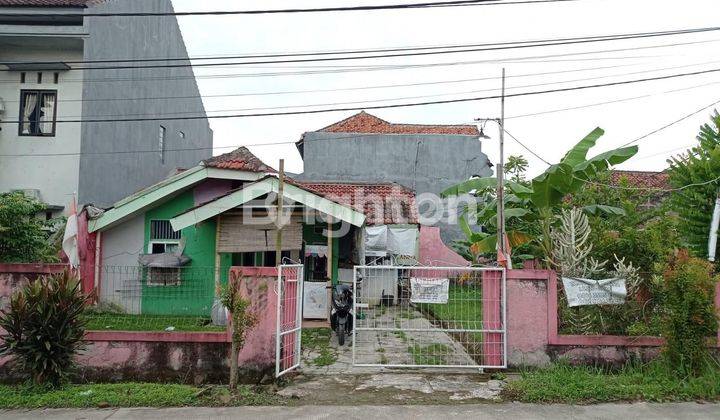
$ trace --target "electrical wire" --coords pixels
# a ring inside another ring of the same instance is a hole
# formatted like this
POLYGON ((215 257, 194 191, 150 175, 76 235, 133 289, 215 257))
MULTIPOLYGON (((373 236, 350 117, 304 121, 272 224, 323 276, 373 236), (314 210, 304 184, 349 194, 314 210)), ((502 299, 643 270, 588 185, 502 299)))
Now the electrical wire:
MULTIPOLYGON (((531 60, 598 54, 626 51, 633 51, 641 49, 655 49, 702 43, 716 42, 719 40, 708 40, 685 43, 678 43, 639 47, 554 54, 479 60, 412 64, 394 64, 356 67, 348 68, 334 68, 330 69, 287 72, 274 72, 204 75, 195 75, 191 73, 185 76, 128 77, 105 78, 95 79, 84 78, 78 79, 64 79, 63 83, 74 82, 78 83, 95 82, 134 81, 181 80, 194 79, 208 79, 254 77, 283 76, 331 74, 357 72, 398 70, 455 66, 497 63, 534 63, 531 60)), ((589 61, 655 58, 646 56, 628 56, 624 57, 594 57, 577 61, 589 61)), ((0 83, 17 83, 16 80, 3 79, 0 83)), ((542 60, 538 62, 556 62, 556 60, 542 60)))
MULTIPOLYGON (((358 107, 324 108, 325 109, 262 113, 215 115, 204 115, 160 118, 154 117, 142 118, 92 119, 83 119, 57 120, 56 123, 96 123, 115 122, 164 121, 199 119, 223 119, 256 117, 315 114, 342 111, 357 111, 365 109, 386 109, 468 102, 472 102, 493 99, 499 99, 502 95, 492 95, 483 97, 457 98, 444 100, 428 101, 358 107)), ((618 86, 644 82, 670 79, 719 72, 719 68, 637 79, 589 85, 552 89, 537 91, 513 93, 505 95, 506 98, 518 97, 553 93, 566 92, 612 86, 618 86)), ((0 124, 20 124, 22 121, 0 121, 0 124)))
POLYGON ((510 1, 488 0, 458 0, 452 1, 394 4, 357 6, 310 8, 267 9, 249 10, 228 10, 181 12, 130 12, 96 13, 89 12, 73 13, 52 13, 40 14, 18 13, 1 13, 0 18, 27 17, 48 17, 52 18, 63 17, 137 17, 182 16, 216 16, 239 15, 283 14, 300 13, 340 12, 363 11, 417 9, 443 7, 489 6, 504 5, 534 4, 564 2, 573 2, 579 0, 522 0, 510 1))
MULTIPOLYGON (((338 61, 426 56, 494 51, 525 48, 534 48, 552 46, 558 46, 633 39, 713 31, 719 31, 720 27, 712 27, 693 30, 659 32, 642 35, 608 36, 603 38, 585 39, 579 38, 569 41, 536 43, 479 48, 452 47, 439 51, 428 51, 404 53, 361 55, 346 57, 329 57, 297 58, 281 60, 268 60, 233 62, 190 63, 168 64, 126 65, 73 67, 68 71, 87 70, 106 70, 168 68, 193 68, 208 67, 277 64, 308 63, 338 61)), ((593 52, 573 53, 575 55, 622 51, 661 48, 665 47, 697 44, 711 42, 707 40, 654 46, 649 46, 593 52)), ((35 65, 42 64, 42 62, 21 62, 20 65, 35 65)), ((0 63, 0 65, 10 65, 19 63, 0 63)), ((16 71, 8 69, 0 69, 0 71, 16 71)), ((166 61, 162 59, 154 59, 153 61, 166 61)), ((545 58, 544 56, 529 58, 545 58)))
MULTIPOLYGON (((499 91, 499 88, 487 88, 474 90, 425 95, 421 95, 387 98, 372 99, 344 102, 321 103, 297 105, 290 105, 266 107, 239 108, 229 109, 205 110, 203 106, 201 110, 158 113, 150 114, 156 117, 178 115, 192 115, 198 113, 239 112, 269 110, 290 109, 298 109, 311 108, 323 106, 341 106, 361 104, 370 104, 392 101, 463 95, 485 92, 499 91)), ((636 72, 599 76, 584 78, 514 86, 508 89, 519 89, 553 85, 594 80, 652 72, 660 70, 646 70, 636 72)), ((134 114, 99 114, 86 116, 86 118, 115 117, 117 118, 147 115, 147 113, 138 113, 134 114)), ((64 116, 64 118, 81 118, 81 116, 64 116)), ((678 68, 688 67, 688 65, 673 67, 678 68)), ((671 69, 673 68, 666 68, 661 70, 671 69)))

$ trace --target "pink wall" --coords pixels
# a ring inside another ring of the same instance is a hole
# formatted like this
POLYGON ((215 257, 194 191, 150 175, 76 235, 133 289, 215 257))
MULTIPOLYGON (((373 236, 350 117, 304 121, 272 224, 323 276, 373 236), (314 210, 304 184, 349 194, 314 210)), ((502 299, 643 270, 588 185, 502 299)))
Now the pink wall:
POLYGON ((440 236, 440 230, 438 227, 420 226, 420 249, 419 253, 420 263, 425 265, 448 266, 467 266, 471 264, 454 251, 444 244, 440 236))
POLYGON ((196 206, 207 202, 228 192, 232 187, 232 180, 214 179, 209 179, 194 187, 194 201, 196 206))
POLYGON ((508 363, 513 366, 527 365, 536 366, 547 364, 550 360, 546 352, 548 341, 548 308, 547 279, 555 273, 545 270, 507 270, 507 317, 508 335, 507 339, 508 351, 508 363))
MULTIPOLYGON (((594 335, 563 335, 558 333, 557 306, 557 275, 554 271, 526 269, 522 270, 509 270, 507 276, 507 295, 508 361, 510 366, 528 365, 540 366, 563 357, 572 362, 589 364, 598 363, 619 365, 631 358, 646 360, 656 356, 664 341, 658 337, 594 335)), ((716 305, 720 311, 720 282, 716 287, 716 305)), ((720 346, 720 332, 716 346, 720 346)))
POLYGON ((252 302, 249 310, 258 316, 258 321, 255 327, 247 333, 244 347, 239 354, 239 366, 250 367, 258 369, 264 369, 275 364, 275 342, 277 299, 275 292, 277 280, 277 269, 273 267, 231 267, 230 272, 230 281, 236 283, 242 296, 252 302))

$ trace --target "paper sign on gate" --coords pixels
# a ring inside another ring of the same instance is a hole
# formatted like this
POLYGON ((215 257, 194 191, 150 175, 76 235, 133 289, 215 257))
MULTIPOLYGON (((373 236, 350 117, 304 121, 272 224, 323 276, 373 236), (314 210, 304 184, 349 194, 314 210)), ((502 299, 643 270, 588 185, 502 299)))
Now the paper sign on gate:
POLYGON ((624 304, 627 293, 625 280, 616 278, 597 280, 578 278, 570 278, 562 277, 564 289, 567 297, 569 307, 588 305, 613 304, 624 304))
POLYGON ((446 304, 448 303, 449 291, 449 279, 445 278, 411 278, 411 303, 423 303, 446 304))

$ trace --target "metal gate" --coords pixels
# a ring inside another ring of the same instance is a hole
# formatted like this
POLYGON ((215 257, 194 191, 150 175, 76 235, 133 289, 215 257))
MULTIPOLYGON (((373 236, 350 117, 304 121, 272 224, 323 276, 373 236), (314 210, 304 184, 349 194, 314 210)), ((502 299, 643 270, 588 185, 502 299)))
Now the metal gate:
POLYGON ((353 365, 381 367, 432 367, 507 368, 506 339, 506 274, 503 268, 487 267, 355 266, 354 271, 355 302, 354 300, 353 365))
POLYGON ((299 264, 292 265, 279 265, 278 270, 277 288, 276 361, 276 378, 299 367, 301 358, 301 342, 303 287, 303 265, 299 264))

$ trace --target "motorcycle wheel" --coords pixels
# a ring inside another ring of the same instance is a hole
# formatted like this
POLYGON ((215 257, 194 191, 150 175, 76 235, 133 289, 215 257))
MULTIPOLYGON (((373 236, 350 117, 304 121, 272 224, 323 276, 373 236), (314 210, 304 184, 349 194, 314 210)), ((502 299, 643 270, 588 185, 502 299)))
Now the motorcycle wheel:
POLYGON ((338 341, 340 346, 343 346, 345 342, 345 333, 344 328, 340 325, 338 325, 337 333, 338 337, 338 341))

